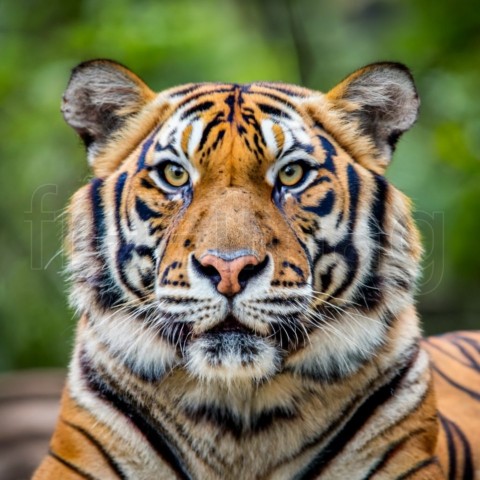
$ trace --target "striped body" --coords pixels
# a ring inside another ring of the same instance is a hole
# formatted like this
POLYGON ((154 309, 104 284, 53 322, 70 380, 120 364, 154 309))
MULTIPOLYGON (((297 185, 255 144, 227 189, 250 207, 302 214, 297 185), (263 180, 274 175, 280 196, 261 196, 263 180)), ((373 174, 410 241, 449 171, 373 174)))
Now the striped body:
MULTIPOLYGON (((440 415, 440 459, 436 456, 439 422, 427 352, 421 346, 413 295, 421 250, 406 197, 382 176, 398 137, 415 119, 418 100, 408 72, 396 64, 377 64, 355 73, 326 95, 286 84, 191 84, 154 95, 133 73, 111 62, 97 61, 81 65, 74 73, 64 99, 64 116, 85 141, 95 178, 75 194, 70 205, 70 230, 66 240, 72 286, 71 299, 81 318, 59 421, 49 453, 34 478, 94 478, 291 479, 442 478, 442 471, 461 472, 461 466, 451 460, 463 438, 471 442, 471 433, 461 433, 450 412, 440 415)), ((433 374, 442 377, 443 363, 433 374)), ((471 472, 476 454, 470 450, 471 472)), ((480 409, 472 397, 471 409, 480 409)))

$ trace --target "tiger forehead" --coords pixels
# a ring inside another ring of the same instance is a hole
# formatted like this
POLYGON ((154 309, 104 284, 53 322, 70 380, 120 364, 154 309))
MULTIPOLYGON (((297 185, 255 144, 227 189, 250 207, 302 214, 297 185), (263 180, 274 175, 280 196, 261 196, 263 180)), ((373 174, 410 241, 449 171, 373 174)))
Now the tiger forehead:
POLYGON ((157 141, 157 151, 166 150, 190 162, 195 158, 202 164, 214 151, 216 155, 223 156, 232 152, 234 143, 246 148, 246 152, 259 163, 266 159, 275 160, 283 152, 294 143, 293 136, 303 136, 302 142, 309 142, 308 135, 304 128, 303 116, 297 107, 297 100, 301 95, 287 95, 286 91, 279 91, 251 85, 222 85, 213 90, 194 95, 190 94, 178 102, 173 113, 160 130, 157 141))

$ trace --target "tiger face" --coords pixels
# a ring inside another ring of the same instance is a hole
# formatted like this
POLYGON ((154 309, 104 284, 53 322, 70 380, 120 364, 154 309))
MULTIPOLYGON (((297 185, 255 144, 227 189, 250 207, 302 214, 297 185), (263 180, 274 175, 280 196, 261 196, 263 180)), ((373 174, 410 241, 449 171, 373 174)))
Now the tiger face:
POLYGON ((104 60, 83 63, 74 72, 64 97, 63 112, 68 123, 78 131, 86 145, 94 179, 74 195, 70 207, 70 223, 67 243, 72 283, 71 301, 86 318, 84 353, 118 359, 131 374, 156 382, 172 369, 184 368, 196 379, 226 383, 261 383, 286 370, 328 379, 348 376, 383 345, 392 319, 411 303, 420 252, 416 230, 411 221, 408 200, 383 177, 397 139, 415 120, 419 103, 410 74, 401 64, 378 63, 358 70, 327 94, 283 84, 191 84, 154 94, 137 76, 118 64, 104 60))

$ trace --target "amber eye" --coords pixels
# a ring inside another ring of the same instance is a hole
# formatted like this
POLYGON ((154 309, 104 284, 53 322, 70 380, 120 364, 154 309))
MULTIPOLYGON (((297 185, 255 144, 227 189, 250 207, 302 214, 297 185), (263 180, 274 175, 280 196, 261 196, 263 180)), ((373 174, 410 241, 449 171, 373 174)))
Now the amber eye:
POLYGON ((166 181, 172 186, 177 187, 181 187, 185 185, 189 180, 189 175, 187 171, 181 166, 175 163, 167 163, 163 171, 164 176, 166 181))
POLYGON ((278 175, 278 178, 282 185, 291 187, 295 185, 301 181, 304 175, 304 168, 300 164, 296 163, 291 164, 287 165, 281 169, 278 175))

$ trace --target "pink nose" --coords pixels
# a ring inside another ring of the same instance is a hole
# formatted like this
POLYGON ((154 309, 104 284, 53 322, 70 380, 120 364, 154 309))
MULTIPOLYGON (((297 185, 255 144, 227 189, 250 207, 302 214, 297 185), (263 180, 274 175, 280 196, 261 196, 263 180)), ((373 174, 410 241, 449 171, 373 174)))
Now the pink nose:
MULTIPOLYGON (((242 290, 242 286, 240 282, 241 274, 243 272, 252 272, 259 262, 255 256, 251 255, 240 256, 232 260, 225 260, 212 254, 207 254, 201 258, 199 263, 205 268, 211 270, 215 274, 210 276, 219 276, 220 280, 216 286, 217 290, 222 294, 226 296, 233 296, 242 290)), ((248 277, 252 275, 247 275, 248 277)))

